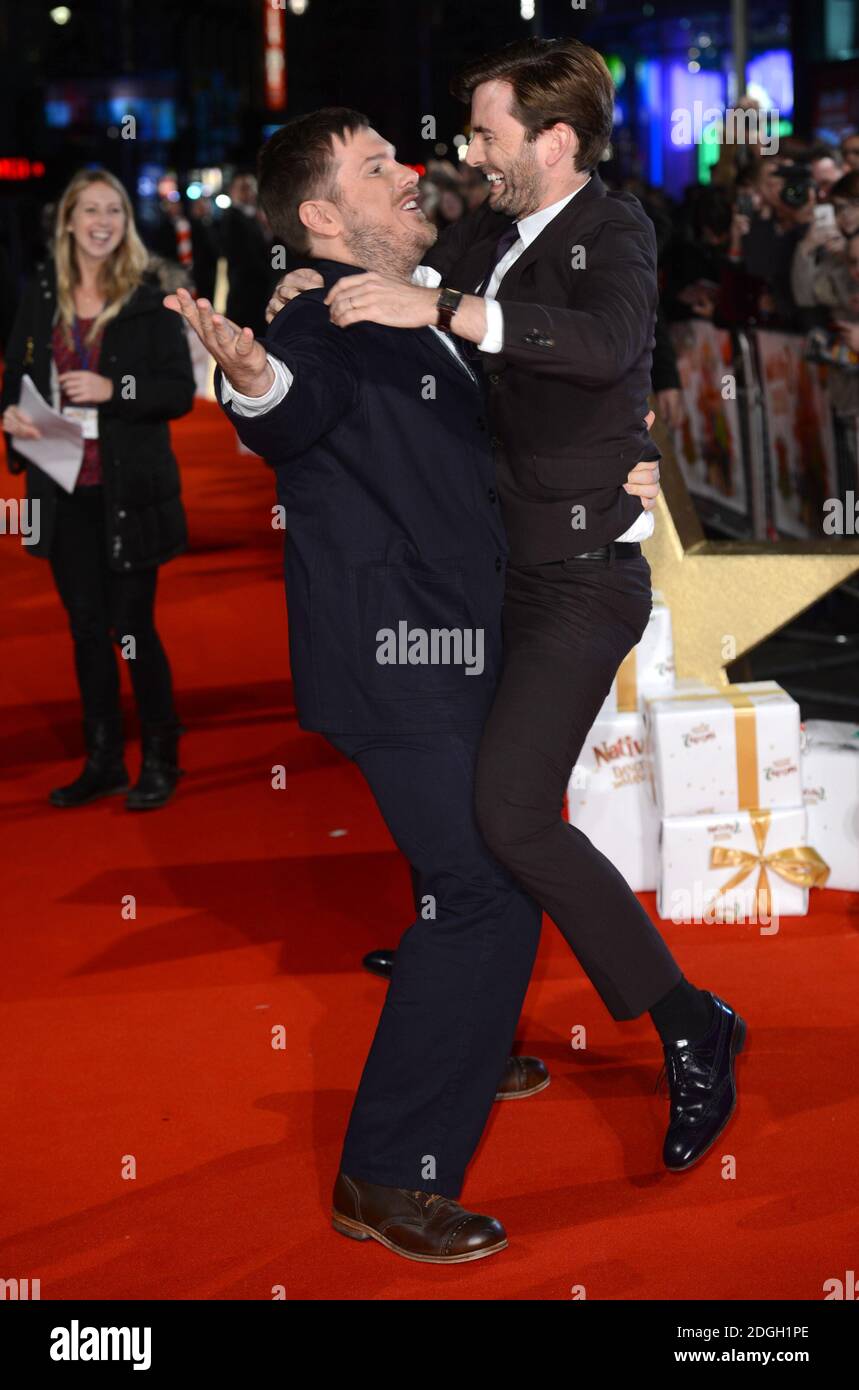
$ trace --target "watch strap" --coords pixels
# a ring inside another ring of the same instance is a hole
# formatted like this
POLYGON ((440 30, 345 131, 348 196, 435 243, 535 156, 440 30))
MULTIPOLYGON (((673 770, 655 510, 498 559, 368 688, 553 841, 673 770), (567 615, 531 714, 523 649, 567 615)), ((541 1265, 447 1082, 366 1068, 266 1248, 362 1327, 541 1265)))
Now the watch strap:
POLYGON ((438 327, 445 332, 450 332, 452 319, 456 312, 463 297, 463 292, 444 287, 440 292, 436 302, 438 314, 438 327))

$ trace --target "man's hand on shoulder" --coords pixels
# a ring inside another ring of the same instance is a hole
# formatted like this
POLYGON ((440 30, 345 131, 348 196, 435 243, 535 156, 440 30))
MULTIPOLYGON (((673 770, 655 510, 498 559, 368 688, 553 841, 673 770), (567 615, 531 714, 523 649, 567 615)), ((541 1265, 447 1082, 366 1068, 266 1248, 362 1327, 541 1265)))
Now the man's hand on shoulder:
POLYGON ((211 304, 205 299, 194 300, 187 290, 178 289, 175 294, 168 295, 164 300, 165 307, 180 313, 210 353, 230 384, 239 394, 255 397, 264 396, 274 382, 274 372, 269 364, 264 346, 256 340, 250 327, 241 328, 223 316, 214 313, 211 304))
POLYGON ((330 289, 325 299, 328 306, 332 323, 343 328, 355 323, 368 321, 399 328, 420 328, 436 324, 438 289, 418 286, 395 276, 373 271, 342 277, 330 289))
POLYGON ((308 267, 302 267, 288 273, 280 279, 267 305, 265 316, 267 323, 271 323, 274 318, 286 304, 303 292, 323 287, 324 283, 322 276, 316 271, 308 267))

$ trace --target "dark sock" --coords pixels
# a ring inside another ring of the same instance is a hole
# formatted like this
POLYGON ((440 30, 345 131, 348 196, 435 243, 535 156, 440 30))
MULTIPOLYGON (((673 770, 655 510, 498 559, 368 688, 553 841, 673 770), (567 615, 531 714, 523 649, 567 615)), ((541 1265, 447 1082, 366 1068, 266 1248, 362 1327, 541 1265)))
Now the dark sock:
POLYGON ((691 984, 684 976, 679 983, 665 996, 655 1004, 649 1012, 663 1044, 683 1040, 700 1041, 709 1030, 716 1010, 709 994, 691 984))

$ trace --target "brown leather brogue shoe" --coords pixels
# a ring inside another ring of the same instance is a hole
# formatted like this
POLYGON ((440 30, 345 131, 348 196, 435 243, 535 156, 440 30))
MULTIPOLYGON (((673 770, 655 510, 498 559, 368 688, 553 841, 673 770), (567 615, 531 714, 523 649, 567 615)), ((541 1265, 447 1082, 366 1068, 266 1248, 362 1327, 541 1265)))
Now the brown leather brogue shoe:
POLYGON ((551 1077, 545 1064, 538 1057, 510 1056, 507 1060, 504 1072, 495 1097, 497 1101, 509 1099, 517 1099, 532 1095, 546 1088, 550 1083, 551 1077))
POLYGON ((469 1212, 453 1200, 440 1195, 379 1185, 352 1178, 341 1172, 336 1179, 333 1200, 332 1223, 336 1231, 355 1240, 374 1239, 396 1254, 415 1261, 444 1264, 463 1263, 483 1258, 505 1249, 508 1243, 504 1227, 493 1218, 469 1212))

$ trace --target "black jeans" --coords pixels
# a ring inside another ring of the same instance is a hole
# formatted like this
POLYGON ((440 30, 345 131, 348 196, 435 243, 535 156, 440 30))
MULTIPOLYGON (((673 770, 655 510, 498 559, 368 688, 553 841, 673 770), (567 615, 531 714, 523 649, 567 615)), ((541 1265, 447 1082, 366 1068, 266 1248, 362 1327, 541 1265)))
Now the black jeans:
POLYGON ((175 720, 170 666, 153 622, 158 568, 124 573, 111 570, 107 562, 103 488, 99 485, 77 489, 71 494, 58 490, 56 526, 50 558, 55 583, 68 615, 74 646, 75 666, 86 720, 116 719, 120 713, 120 689, 114 642, 127 650, 131 680, 141 722, 153 724, 175 720))
POLYGON ((613 557, 610 561, 575 559, 533 567, 509 568, 504 606, 504 668, 480 749, 477 779, 477 820, 489 848, 554 920, 615 1019, 638 1017, 666 994, 681 979, 681 971, 643 907, 613 864, 575 827, 563 821, 562 805, 570 774, 622 660, 643 635, 651 608, 650 568, 643 556, 613 557))
POLYGON ((331 743, 357 764, 369 785, 394 840, 412 868, 418 915, 401 939, 380 1019, 358 1088, 344 1144, 341 1167, 350 1176, 383 1185, 459 1196, 466 1167, 484 1129, 514 1036, 539 941, 541 910, 495 861, 478 833, 474 812, 474 775, 480 731, 474 733, 372 736, 326 735, 331 743))

